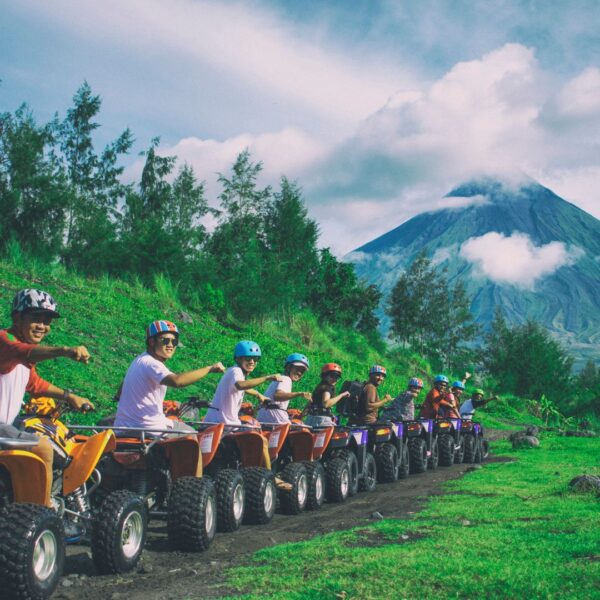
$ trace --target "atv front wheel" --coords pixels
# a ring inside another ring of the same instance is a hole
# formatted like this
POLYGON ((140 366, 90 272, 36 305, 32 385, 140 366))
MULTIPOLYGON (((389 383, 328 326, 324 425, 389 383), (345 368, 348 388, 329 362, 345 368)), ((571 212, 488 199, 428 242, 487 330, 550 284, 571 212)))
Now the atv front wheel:
POLYGON ((427 469, 427 446, 425 440, 419 437, 411 439, 408 444, 410 457, 410 474, 419 473, 424 473, 427 469))
POLYGON ((325 499, 325 471, 322 464, 316 461, 314 462, 303 462, 307 472, 308 488, 308 495, 306 505, 306 510, 316 510, 321 507, 325 499))
POLYGON ((366 452, 362 476, 360 479, 359 488, 361 491, 370 492, 375 489, 377 482, 377 468, 375 458, 370 452, 366 452))
POLYGON ((350 450, 346 450, 340 455, 345 458, 348 464, 350 478, 349 482, 348 495, 353 497, 358 492, 359 482, 359 476, 358 461, 356 455, 350 450))
POLYGON ((201 478, 186 476, 176 480, 171 491, 168 504, 167 523, 167 530, 169 542, 173 547, 185 551, 202 551, 208 548, 215 536, 217 524, 217 502, 215 489, 212 480, 205 477, 201 478))
POLYGON ((399 462, 398 452, 394 444, 386 443, 378 447, 376 455, 378 481, 384 483, 390 483, 398 480, 399 462))
POLYGON ((65 555, 65 547, 63 523, 56 513, 48 508, 32 504, 12 504, 0 513, 0 529, 2 536, 0 543, 0 588, 3 597, 30 600, 42 600, 50 597, 58 585, 63 568, 65 555))
POLYGON ((244 523, 263 524, 271 521, 275 512, 276 502, 276 493, 275 479, 273 474, 270 470, 260 467, 249 467, 242 470, 246 494, 245 512, 244 519, 244 523))
POLYGON ((236 531, 242 525, 244 514, 245 496, 244 479, 240 471, 232 469, 224 469, 219 471, 215 479, 215 485, 217 497, 217 529, 221 532, 229 532, 236 531))
POLYGON ((337 457, 328 462, 326 472, 326 497, 329 502, 333 502, 340 503, 345 501, 349 495, 350 481, 351 477, 348 462, 345 458, 337 457))
POLYGON ((93 561, 99 573, 104 574, 114 574, 127 572, 132 570, 138 562, 145 544, 147 529, 147 511, 142 499, 131 491, 125 490, 118 490, 108 495, 94 515, 92 531, 91 547, 93 561))
POLYGON ((447 434, 443 434, 438 437, 439 451, 439 464, 443 466, 453 466, 455 458, 454 439, 451 435, 447 434))
POLYGON ((298 514, 304 510, 306 505, 308 494, 308 480, 305 466, 301 463, 289 463, 281 473, 280 477, 286 482, 292 485, 292 490, 279 490, 280 507, 283 513, 293 515, 298 514))

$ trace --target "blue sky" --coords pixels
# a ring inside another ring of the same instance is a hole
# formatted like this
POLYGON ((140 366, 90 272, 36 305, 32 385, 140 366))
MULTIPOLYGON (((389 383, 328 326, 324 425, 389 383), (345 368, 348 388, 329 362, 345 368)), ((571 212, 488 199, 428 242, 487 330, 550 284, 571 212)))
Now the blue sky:
MULTIPOLYGON (((129 126, 136 137, 136 152, 145 148, 153 136, 161 136, 163 150, 192 164, 214 198, 218 192, 215 173, 226 170, 245 146, 264 164, 264 183, 276 183, 283 173, 299 180, 312 215, 321 223, 322 243, 343 254, 418 213, 445 205, 442 197, 455 183, 484 171, 510 176, 524 172, 598 217, 600 209, 600 1, 393 1, 211 2, 198 0, 0 1, 0 110, 13 110, 23 101, 29 102, 40 122, 65 112, 77 87, 86 79, 103 100, 98 144, 104 144, 129 126)), ((134 152, 127 162, 127 177, 135 178, 141 163, 134 152)))

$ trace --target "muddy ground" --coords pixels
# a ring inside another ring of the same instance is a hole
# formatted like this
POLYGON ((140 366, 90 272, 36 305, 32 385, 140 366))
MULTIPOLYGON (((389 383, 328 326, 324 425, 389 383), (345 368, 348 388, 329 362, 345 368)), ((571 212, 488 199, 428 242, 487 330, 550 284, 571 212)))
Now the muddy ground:
MULTIPOLYGON (((317 512, 307 512, 297 516, 276 515, 271 523, 261 526, 244 526, 235 533, 218 534, 208 551, 196 554, 169 551, 166 536, 166 522, 151 521, 147 545, 137 569, 131 573, 119 576, 96 576, 87 546, 69 546, 64 576, 53 599, 60 600, 139 600, 216 598, 241 592, 225 583, 224 571, 229 567, 248 564, 252 553, 264 547, 282 543, 306 540, 318 535, 366 524, 380 518, 377 512, 385 518, 408 518, 422 508, 428 497, 442 494, 441 486, 444 482, 461 476, 470 469, 479 468, 464 464, 418 475, 411 475, 408 479, 391 484, 380 484, 373 493, 360 493, 343 504, 326 504, 317 512)), ((503 460, 492 456, 487 461, 503 460)))

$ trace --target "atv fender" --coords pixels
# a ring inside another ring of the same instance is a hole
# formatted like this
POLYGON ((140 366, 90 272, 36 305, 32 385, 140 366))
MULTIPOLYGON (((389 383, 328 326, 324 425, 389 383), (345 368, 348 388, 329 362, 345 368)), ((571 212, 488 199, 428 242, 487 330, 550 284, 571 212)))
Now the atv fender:
POLYGON ((63 493, 65 496, 71 493, 82 485, 89 479, 100 460, 103 454, 113 451, 116 447, 116 439, 113 430, 106 430, 89 437, 86 441, 75 445, 72 449, 70 456, 73 458, 64 471, 63 482, 63 493))
POLYGON ((193 434, 188 436, 169 438, 160 442, 160 446, 164 449, 169 463, 169 468, 173 482, 183 476, 201 477, 203 472, 203 465, 201 457, 199 441, 197 435, 193 434))
POLYGON ((313 449, 312 460, 319 460, 329 445, 332 436, 335 428, 334 426, 330 426, 325 429, 317 431, 313 431, 312 435, 313 439, 313 449))
POLYGON ((288 434, 288 439, 292 450, 293 462, 311 461, 313 454, 314 439, 312 433, 308 430, 296 430, 298 431, 293 431, 288 434))
POLYGON ((230 434, 237 446, 239 451, 243 467, 263 467, 271 470, 271 463, 268 448, 268 441, 262 434, 254 431, 243 432, 230 434))
POLYGON ((267 431, 263 431, 263 435, 268 441, 269 456, 271 461, 275 460, 279 454, 288 435, 291 424, 289 422, 281 425, 276 426, 272 429, 267 431))
POLYGON ((213 459, 221 441, 225 425, 223 423, 209 427, 198 434, 198 439, 202 456, 202 466, 207 467, 213 459))
POLYGON ((44 505, 46 501, 45 492, 47 485, 46 467, 44 461, 36 455, 23 450, 7 450, 0 452, 0 465, 6 469, 10 477, 12 488, 14 502, 22 503, 26 502, 40 505, 44 505))

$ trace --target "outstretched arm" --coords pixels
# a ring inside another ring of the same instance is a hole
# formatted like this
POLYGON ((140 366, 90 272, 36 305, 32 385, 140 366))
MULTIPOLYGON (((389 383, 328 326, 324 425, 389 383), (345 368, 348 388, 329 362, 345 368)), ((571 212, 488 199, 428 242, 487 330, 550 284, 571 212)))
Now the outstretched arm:
POLYGON ((283 377, 279 374, 275 374, 267 376, 245 380, 235 381, 235 387, 239 390, 247 391, 260 385, 267 382, 276 381, 281 381, 283 377))
POLYGON ((180 388, 188 386, 200 380, 210 373, 222 373, 226 370, 221 362, 209 366, 194 370, 178 374, 173 373, 165 377, 161 382, 161 384, 176 388, 180 388))

